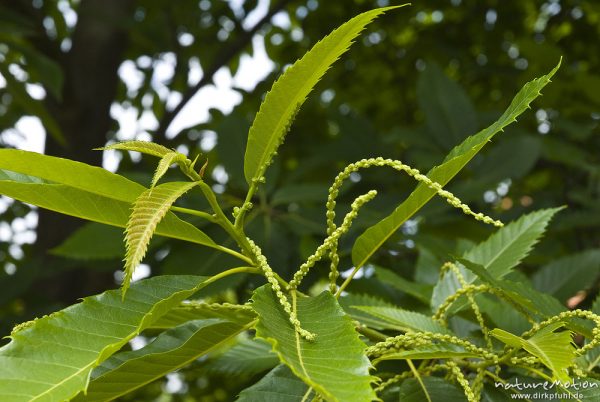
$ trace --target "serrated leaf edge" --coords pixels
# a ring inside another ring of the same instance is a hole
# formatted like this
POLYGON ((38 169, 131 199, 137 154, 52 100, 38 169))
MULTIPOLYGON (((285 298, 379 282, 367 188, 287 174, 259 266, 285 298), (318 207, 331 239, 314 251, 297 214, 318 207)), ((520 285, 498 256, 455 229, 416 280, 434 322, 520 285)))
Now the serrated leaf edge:
POLYGON ((155 231, 157 226, 167 213, 172 204, 179 198, 198 184, 198 182, 169 182, 157 187, 145 190, 135 201, 133 207, 130 217, 125 230, 125 237, 126 251, 124 271, 124 277, 122 286, 123 296, 124 297, 130 283, 134 270, 144 257, 151 239, 155 231), (169 193, 165 194, 165 198, 157 201, 152 199, 152 195, 168 187, 180 186, 169 193))

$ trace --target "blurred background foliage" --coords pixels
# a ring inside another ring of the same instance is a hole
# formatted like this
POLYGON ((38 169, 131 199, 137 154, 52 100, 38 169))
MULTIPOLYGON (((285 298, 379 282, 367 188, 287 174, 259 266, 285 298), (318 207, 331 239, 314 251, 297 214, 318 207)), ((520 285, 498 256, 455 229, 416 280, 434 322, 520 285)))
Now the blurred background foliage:
MULTIPOLYGON (((357 159, 378 156, 399 159, 424 171, 439 163, 453 146, 496 119, 525 82, 549 71, 563 56, 563 66, 529 113, 499 136, 448 187, 474 209, 508 221, 538 208, 567 205, 550 226, 549 232, 521 268, 538 289, 551 293, 570 306, 589 307, 598 292, 600 265, 600 3, 590 0, 515 1, 427 0, 385 15, 370 26, 345 57, 325 76, 299 114, 254 204, 249 230, 279 273, 288 278, 324 237, 326 190, 339 170, 357 159)), ((362 11, 391 3, 386 0, 229 0, 161 0, 1 0, 0 15, 0 147, 19 147, 22 116, 36 116, 46 130, 44 152, 101 166, 102 154, 91 149, 125 137, 116 115, 127 110, 136 122, 152 121, 134 133, 135 138, 155 141, 209 160, 207 176, 228 206, 240 205, 246 192, 242 164, 247 132, 263 96, 279 73, 331 30, 362 11), (210 109, 206 121, 184 129, 174 129, 173 121, 193 95, 212 85, 215 74, 236 74, 242 62, 262 41, 274 68, 254 87, 238 82, 231 106, 222 110, 210 109)), ((117 286, 123 251, 120 229, 84 223, 2 198, 0 209, 0 328, 3 335, 16 323, 57 310, 83 297, 117 286)), ((364 276, 349 287, 352 293, 371 295, 417 309, 424 304, 409 294, 417 281, 425 293, 437 279, 439 267, 449 256, 486 237, 492 230, 462 215, 439 200, 433 200, 376 254, 364 276), (394 281, 384 274, 373 276, 381 267, 395 272, 394 281)), ((149 385, 125 400, 204 401, 229 400, 269 367, 269 363, 236 374, 240 359, 265 346, 249 342, 235 357, 198 361, 185 370, 149 385), (223 372, 235 374, 236 381, 223 381, 223 372)), ((391 211, 415 186, 414 181, 381 168, 352 175, 352 184, 345 187, 337 210, 346 212, 353 197, 375 187, 380 192, 341 244, 343 269, 351 268, 349 254, 354 236, 391 211)), ((146 274, 214 274, 236 263, 210 250, 157 238, 146 260, 146 274)), ((125 153, 113 165, 121 174, 148 185, 156 161, 125 153)), ((244 277, 203 294, 212 301, 245 301, 258 282, 244 277)), ((320 289, 327 269, 314 269, 306 283, 320 289)), ((218 240, 225 234, 208 226, 205 231, 218 240)), ((186 202, 197 207, 200 197, 189 197, 186 202)))

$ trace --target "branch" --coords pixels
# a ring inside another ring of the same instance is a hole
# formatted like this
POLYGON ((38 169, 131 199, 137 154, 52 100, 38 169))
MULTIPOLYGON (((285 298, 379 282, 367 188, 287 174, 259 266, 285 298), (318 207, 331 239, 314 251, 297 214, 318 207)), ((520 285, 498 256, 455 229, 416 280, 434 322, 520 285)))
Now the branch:
POLYGON ((184 93, 180 102, 171 111, 166 111, 160 123, 159 127, 154 134, 155 141, 161 143, 166 143, 166 132, 172 122, 179 113, 197 92, 205 86, 210 84, 215 73, 221 68, 226 65, 240 52, 250 43, 254 35, 266 24, 270 21, 273 16, 284 8, 291 0, 280 0, 268 13, 249 30, 244 32, 228 47, 218 54, 214 62, 205 72, 203 76, 197 84, 190 88, 184 93))

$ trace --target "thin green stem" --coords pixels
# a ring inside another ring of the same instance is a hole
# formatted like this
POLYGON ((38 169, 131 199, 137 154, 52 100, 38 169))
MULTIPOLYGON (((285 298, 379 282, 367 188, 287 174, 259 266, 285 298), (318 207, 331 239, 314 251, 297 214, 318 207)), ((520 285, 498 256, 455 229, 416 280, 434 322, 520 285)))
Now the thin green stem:
POLYGON ((374 339, 382 341, 386 340, 389 337, 380 332, 362 325, 358 324, 357 326, 356 324, 356 330, 360 333, 373 340, 374 339))
POLYGON ((302 402, 306 402, 312 391, 312 387, 309 387, 305 394, 304 395, 301 401, 302 402))
POLYGON ((597 366, 600 361, 600 355, 590 363, 586 371, 590 371, 597 366))
POLYGON ((214 223, 218 222, 217 221, 217 219, 215 215, 201 211, 181 207, 173 206, 169 209, 174 212, 178 212, 199 217, 214 223))
MULTIPOLYGON (((247 210, 246 208, 241 208, 237 216, 236 215, 234 226, 239 229, 243 228, 244 224, 244 220, 247 210)), ((253 182, 250 186, 245 199, 243 205, 248 205, 251 201, 253 196, 257 189, 257 183, 253 182)))
POLYGON ((553 381, 552 378, 541 371, 530 366, 518 365, 514 367, 519 367, 538 375, 540 377, 548 381, 548 382, 552 382, 553 381))
MULTIPOLYGON (((280 284, 284 289, 287 289, 289 285, 287 281, 282 278, 277 272, 273 271, 273 275, 280 284)), ((299 292, 298 292, 299 294, 304 295, 303 293, 299 292)))
POLYGON ((492 372, 487 370, 484 370, 484 374, 488 376, 494 380, 503 384, 505 384, 508 382, 492 372))
POLYGON ((215 249, 233 256, 253 266, 254 262, 251 258, 238 252, 221 245, 217 245, 212 247, 215 248, 215 249))
MULTIPOLYGON (((209 203, 215 214, 214 218, 216 223, 220 225, 237 243, 244 253, 254 260, 256 256, 253 255, 251 247, 242 231, 235 227, 233 223, 227 218, 220 206, 213 191, 207 183, 203 181, 201 176, 192 169, 187 168, 183 168, 184 173, 191 179, 199 183, 198 185, 209 203)), ((256 265, 254 261, 252 265, 256 265)))
POLYGON ((415 378, 418 382, 419 383, 428 402, 432 402, 431 398, 423 381, 418 371, 410 359, 406 359, 406 361, 414 375, 415 378))
POLYGON ((206 280, 203 284, 207 285, 230 275, 241 273, 262 274, 261 270, 255 267, 241 266, 243 267, 238 267, 227 270, 213 276, 206 280))
POLYGON ((342 284, 335 295, 336 298, 339 298, 342 293, 346 287, 347 287, 361 267, 355 267, 351 273, 342 284))
MULTIPOLYGON (((240 234, 226 217, 218 203, 215 195, 211 188, 202 179, 198 173, 186 166, 187 167, 181 167, 183 172, 191 179, 197 182, 214 212, 214 215, 204 212, 186 208, 178 207, 170 207, 173 211, 185 213, 201 217, 219 225, 237 242, 241 249, 251 256, 250 248, 245 237, 240 234), (244 243, 248 246, 243 248, 244 243)), ((231 255, 251 265, 256 265, 252 258, 221 245, 217 245, 213 247, 218 250, 231 255)))

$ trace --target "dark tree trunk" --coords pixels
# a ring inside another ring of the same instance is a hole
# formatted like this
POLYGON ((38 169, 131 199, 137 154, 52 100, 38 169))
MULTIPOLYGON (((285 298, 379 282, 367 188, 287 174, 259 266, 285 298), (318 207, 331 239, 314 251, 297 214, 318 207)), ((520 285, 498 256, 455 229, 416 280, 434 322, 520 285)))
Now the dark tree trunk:
MULTIPOLYGON (((63 90, 63 98, 61 102, 48 96, 47 106, 57 120, 68 143, 66 148, 59 144, 50 136, 46 136, 45 154, 72 159, 94 165, 101 165, 102 153, 91 149, 104 145, 108 132, 111 127, 110 106, 115 97, 119 80, 117 71, 126 49, 128 34, 128 26, 133 10, 133 0, 82 0, 78 10, 78 22, 72 37, 72 46, 69 52, 60 56, 65 78, 63 90)), ((111 273, 88 271, 83 266, 73 270, 49 277, 44 283, 37 283, 34 288, 53 300, 69 303, 82 296, 101 291, 114 284, 111 273)), ((36 254, 40 257, 45 269, 54 266, 56 261, 47 254, 47 250, 59 244, 84 222, 83 221, 40 209, 37 233, 36 254)))

